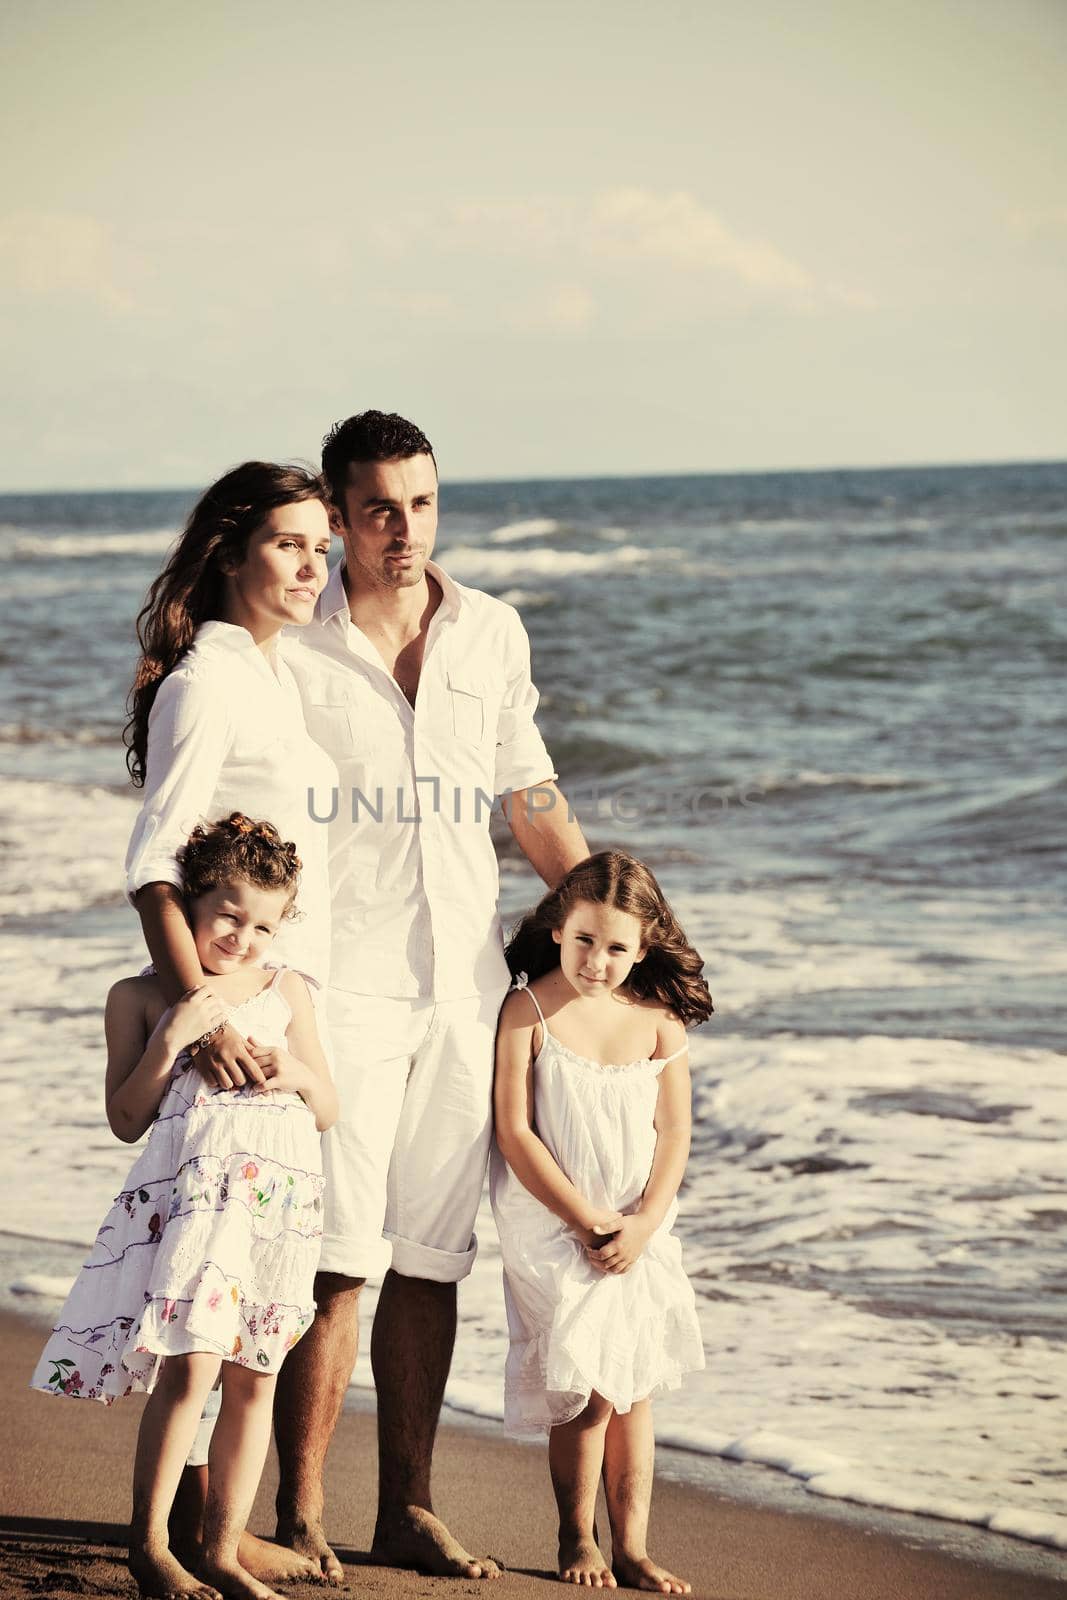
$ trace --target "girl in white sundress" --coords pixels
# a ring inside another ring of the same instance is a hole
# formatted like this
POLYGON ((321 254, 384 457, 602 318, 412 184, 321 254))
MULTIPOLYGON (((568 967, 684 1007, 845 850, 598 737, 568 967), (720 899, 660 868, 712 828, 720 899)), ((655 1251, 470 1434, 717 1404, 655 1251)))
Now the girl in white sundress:
POLYGON ((323 1178, 319 1134, 336 1119, 336 1101, 305 980, 289 968, 266 972, 260 963, 293 907, 301 868, 295 850, 271 825, 237 814, 195 830, 179 855, 187 913, 204 982, 170 1006, 153 971, 119 981, 108 994, 105 1022, 108 1051, 105 1097, 112 1131, 129 1143, 151 1133, 103 1224, 33 1376, 34 1388, 109 1403, 138 1389, 150 1392, 141 1421, 134 1470, 130 1568, 144 1594, 271 1600, 274 1592, 241 1567, 236 1552, 258 1485, 269 1439, 273 1389, 284 1355, 310 1324, 314 1313, 313 1282, 321 1240, 323 1178), (182 1566, 168 1548, 168 1514, 206 1399, 222 1364, 222 1405, 212 1444, 199 1577, 182 1566), (261 1069, 265 1084, 225 1089, 196 1069, 194 1056, 228 1020, 239 1033, 261 1069))
POLYGON ((705 1364, 694 1295, 682 1268, 680 1244, 671 1232, 689 1148, 691 1115, 686 1026, 707 1020, 713 1010, 699 956, 687 941, 649 869, 630 855, 603 851, 576 866, 519 926, 506 953, 517 984, 502 1008, 497 1045, 491 1198, 501 1241, 510 1342, 506 1370, 505 1421, 511 1432, 549 1431, 549 1465, 559 1510, 559 1577, 576 1584, 688 1593, 691 1586, 651 1560, 645 1547, 653 1474, 652 1396, 705 1364), (595 1494, 603 1474, 612 1541, 610 1564, 597 1546, 594 1529, 595 1494))

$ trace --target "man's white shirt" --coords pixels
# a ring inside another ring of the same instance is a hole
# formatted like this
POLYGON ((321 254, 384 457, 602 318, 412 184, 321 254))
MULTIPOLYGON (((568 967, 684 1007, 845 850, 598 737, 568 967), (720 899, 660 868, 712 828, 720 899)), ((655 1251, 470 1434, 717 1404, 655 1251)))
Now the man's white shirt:
POLYGON ((331 574, 310 624, 285 636, 284 651, 300 692, 308 733, 331 755, 340 776, 337 790, 308 796, 314 813, 329 830, 329 869, 332 898, 331 985, 349 992, 387 997, 449 1000, 501 989, 508 981, 497 908, 498 866, 488 824, 493 798, 548 781, 557 776, 533 718, 539 698, 531 679, 529 641, 517 612, 502 601, 454 582, 433 562, 426 571, 442 588, 442 600, 428 628, 416 704, 411 706, 370 640, 351 620, 340 564, 331 574))

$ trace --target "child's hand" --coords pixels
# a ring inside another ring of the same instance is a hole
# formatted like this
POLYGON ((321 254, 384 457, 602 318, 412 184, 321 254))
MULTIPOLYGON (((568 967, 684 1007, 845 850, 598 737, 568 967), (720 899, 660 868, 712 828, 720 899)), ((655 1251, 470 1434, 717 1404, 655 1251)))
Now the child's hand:
POLYGON ((593 1266, 601 1271, 611 1273, 624 1273, 632 1267, 644 1249, 654 1229, 650 1222, 639 1213, 622 1216, 610 1239, 602 1237, 608 1230, 595 1225, 592 1232, 601 1237, 601 1243, 586 1249, 587 1257, 593 1266))
POLYGON ((244 1087, 249 1081, 262 1087, 263 1081, 260 1069, 248 1048, 247 1040, 229 1021, 194 1056, 194 1066, 205 1080, 225 1090, 244 1087))
POLYGON ((605 1210, 594 1215, 589 1226, 574 1230, 587 1251, 594 1250, 605 1242, 606 1236, 613 1236, 625 1218, 620 1212, 605 1210))
POLYGON ((168 1048, 173 1048, 175 1055, 223 1023, 225 1016, 223 1005, 209 987, 202 985, 191 990, 165 1012, 160 1022, 166 1031, 168 1048))
POLYGON ((283 1047, 261 1044, 250 1036, 247 1042, 249 1051, 263 1075, 265 1083, 257 1092, 269 1090, 301 1094, 308 1085, 308 1067, 283 1047))

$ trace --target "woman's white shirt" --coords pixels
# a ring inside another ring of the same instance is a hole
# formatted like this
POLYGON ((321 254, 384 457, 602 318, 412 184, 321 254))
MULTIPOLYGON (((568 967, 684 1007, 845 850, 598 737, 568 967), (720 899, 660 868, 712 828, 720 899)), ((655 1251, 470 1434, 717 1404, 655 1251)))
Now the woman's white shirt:
POLYGON ((236 810, 273 824, 284 839, 294 841, 302 863, 297 919, 283 925, 271 954, 324 986, 329 979, 330 901, 327 868, 327 827, 312 817, 328 816, 331 792, 339 777, 331 757, 307 735, 299 692, 281 653, 275 650, 270 661, 245 628, 213 620, 200 626, 189 652, 161 684, 150 713, 143 801, 125 859, 129 897, 151 881, 182 887, 176 856, 196 824, 214 822, 236 810))

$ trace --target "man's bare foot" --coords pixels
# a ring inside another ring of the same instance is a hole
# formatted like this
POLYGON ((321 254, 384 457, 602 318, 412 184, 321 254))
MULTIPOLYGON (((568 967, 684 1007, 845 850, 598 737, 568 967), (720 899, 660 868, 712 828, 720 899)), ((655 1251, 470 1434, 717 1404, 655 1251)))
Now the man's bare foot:
POLYGON ((692 1585, 659 1566, 646 1556, 637 1557, 615 1556, 613 1560, 614 1573, 619 1585, 623 1587, 658 1592, 664 1594, 691 1594, 692 1585))
POLYGON ((415 1569, 428 1575, 462 1577, 474 1579, 501 1577, 501 1568, 492 1558, 474 1558, 466 1551, 437 1517, 422 1507, 408 1506, 387 1521, 379 1517, 370 1554, 372 1560, 384 1565, 415 1569))
POLYGON ((273 1589, 262 1583, 243 1567, 236 1558, 226 1560, 202 1556, 200 1569, 226 1600, 284 1600, 273 1589))
POLYGON ((238 1546, 238 1560, 241 1566, 255 1578, 266 1584, 317 1580, 324 1576, 319 1563, 291 1548, 258 1538, 246 1531, 241 1537, 238 1546))
POLYGON ((139 1548, 130 1552, 128 1566, 142 1596, 147 1600, 188 1600, 221 1600, 219 1591, 190 1572, 165 1548, 139 1548))
POLYGON ((559 1547, 559 1577, 564 1582, 583 1586, 616 1588, 616 1580, 607 1561, 598 1547, 594 1539, 581 1536, 566 1538, 561 1535, 559 1547))
POLYGON ((279 1514, 276 1533, 277 1545, 285 1547, 302 1557, 309 1559, 314 1569, 314 1575, 334 1586, 344 1584, 344 1573, 341 1563, 327 1542, 322 1524, 318 1518, 300 1519, 279 1514))

